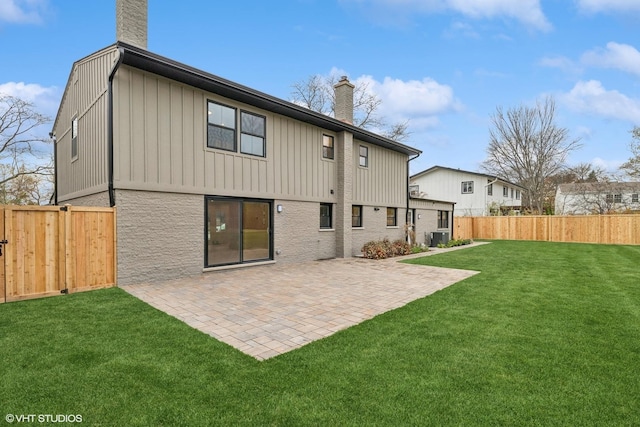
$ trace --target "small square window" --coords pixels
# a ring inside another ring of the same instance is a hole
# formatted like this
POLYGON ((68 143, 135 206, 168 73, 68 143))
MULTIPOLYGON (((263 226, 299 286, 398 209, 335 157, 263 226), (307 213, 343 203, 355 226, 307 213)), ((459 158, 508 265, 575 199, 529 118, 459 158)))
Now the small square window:
POLYGON ((462 194, 472 194, 473 192, 473 186, 474 182, 472 181, 466 181, 462 182, 462 194))
POLYGON ((359 146, 359 166, 364 167, 368 167, 368 147, 363 146, 359 146))
POLYGON ((332 204, 320 203, 320 229, 332 229, 332 204))
POLYGON ((78 120, 77 116, 72 119, 71 130, 71 158, 74 159, 78 157, 78 120))
POLYGON ((620 194, 615 194, 614 197, 614 203, 622 203, 622 195, 620 194))
POLYGON ((360 205, 352 205, 352 227, 362 227, 362 206, 360 205))
POLYGON ((393 208, 389 207, 387 209, 387 226, 397 226, 397 208, 393 208))
POLYGON ((606 199, 605 197, 606 203, 613 203, 613 195, 611 194, 606 194, 606 199))
POLYGON ((334 159, 334 140, 333 136, 323 135, 323 141, 322 154, 323 158, 328 159, 334 159))

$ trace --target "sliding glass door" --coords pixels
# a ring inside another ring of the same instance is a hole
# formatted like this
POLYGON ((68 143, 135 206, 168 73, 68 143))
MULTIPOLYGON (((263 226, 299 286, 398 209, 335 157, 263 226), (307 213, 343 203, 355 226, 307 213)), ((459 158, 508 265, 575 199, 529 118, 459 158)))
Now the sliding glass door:
POLYGON ((205 266, 217 266, 272 259, 271 212, 271 201, 247 199, 206 197, 206 243, 205 266))

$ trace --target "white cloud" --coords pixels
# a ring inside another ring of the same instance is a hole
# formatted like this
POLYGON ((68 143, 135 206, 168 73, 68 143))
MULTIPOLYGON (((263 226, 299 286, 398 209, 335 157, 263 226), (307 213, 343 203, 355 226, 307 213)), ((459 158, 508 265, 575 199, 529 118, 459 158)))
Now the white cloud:
POLYGON ((38 23, 42 21, 42 15, 48 5, 48 0, 0 0, 0 22, 19 23, 38 23))
POLYGON ((640 11, 640 2, 637 0, 576 0, 577 5, 581 11, 591 13, 614 11, 619 12, 636 11, 640 11))
POLYGON ((0 85, 0 94, 12 96, 34 104, 38 112, 47 116, 52 117, 56 114, 59 102, 59 95, 57 87, 45 87, 38 84, 27 84, 23 82, 7 82, 0 85))
POLYGON ((608 42, 605 49, 600 48, 585 52, 581 57, 582 62, 588 65, 606 68, 620 69, 626 72, 640 76, 640 52, 634 47, 630 45, 613 42, 608 42))
POLYGON ((452 87, 440 83, 430 78, 424 78, 420 80, 411 80, 407 81, 386 77, 381 83, 372 77, 366 75, 357 78, 353 83, 357 85, 367 85, 369 91, 373 93, 382 101, 379 111, 380 116, 390 122, 409 120, 411 128, 430 128, 436 126, 440 122, 436 116, 462 110, 462 104, 455 98, 452 87))
POLYGON ((583 113, 596 115, 604 117, 630 121, 635 124, 640 124, 640 99, 633 99, 615 90, 607 90, 603 87, 602 83, 596 80, 590 80, 588 81, 580 81, 575 85, 571 91, 561 96, 560 99, 570 108, 576 111, 583 113))
POLYGON ((582 70, 575 62, 568 58, 563 56, 551 56, 547 57, 544 57, 537 62, 541 66, 553 68, 558 68, 566 73, 573 74, 581 74, 582 70))
POLYGON ((482 19, 501 17, 513 18, 532 28, 544 31, 552 30, 552 26, 544 14, 540 5, 540 0, 417 0, 340 0, 344 3, 356 4, 364 8, 384 9, 392 16, 410 16, 416 13, 439 13, 447 11, 454 11, 471 18, 482 19))
POLYGON ((594 157, 590 163, 596 167, 600 167, 608 172, 615 172, 619 170, 619 167, 625 162, 618 160, 606 160, 599 157, 594 157))

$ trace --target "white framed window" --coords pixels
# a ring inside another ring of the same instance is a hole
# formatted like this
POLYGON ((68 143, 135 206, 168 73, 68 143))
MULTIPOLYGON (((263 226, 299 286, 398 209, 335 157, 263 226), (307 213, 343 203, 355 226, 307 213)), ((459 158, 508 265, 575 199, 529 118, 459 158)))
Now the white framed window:
POLYGON ((504 188, 503 186, 503 197, 508 197, 509 195, 509 188, 505 186, 504 188))
POLYGON ((475 183, 472 181, 463 181, 461 187, 462 194, 472 194, 474 191, 473 184, 475 183))
POLYGON ((364 167, 368 167, 368 147, 360 145, 359 148, 359 166, 364 167))
POLYGON ((71 128, 71 156, 72 160, 77 159, 78 157, 78 117, 76 116, 72 119, 71 128))

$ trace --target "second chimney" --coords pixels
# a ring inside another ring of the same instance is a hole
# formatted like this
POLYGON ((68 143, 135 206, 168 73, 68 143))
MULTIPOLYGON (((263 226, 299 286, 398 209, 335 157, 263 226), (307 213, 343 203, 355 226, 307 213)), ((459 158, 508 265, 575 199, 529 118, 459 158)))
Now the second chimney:
POLYGON ((121 41, 146 50, 147 48, 147 0, 116 0, 116 36, 118 41, 121 41))
POLYGON ((339 82, 334 85, 335 97, 335 118, 344 122, 351 124, 353 124, 354 107, 353 96, 355 86, 349 82, 347 76, 342 76, 339 82))

